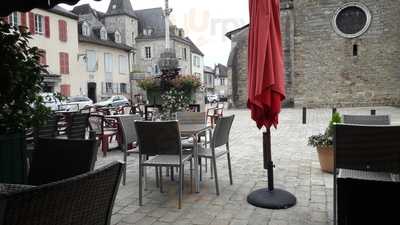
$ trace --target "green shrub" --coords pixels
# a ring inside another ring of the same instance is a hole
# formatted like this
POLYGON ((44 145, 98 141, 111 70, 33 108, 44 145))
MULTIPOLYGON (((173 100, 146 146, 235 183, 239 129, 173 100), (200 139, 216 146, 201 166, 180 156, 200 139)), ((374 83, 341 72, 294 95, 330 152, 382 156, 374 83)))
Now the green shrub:
POLYGON ((0 69, 1 73, 0 92, 0 134, 9 134, 23 131, 27 128, 40 125, 51 111, 42 104, 43 100, 39 95, 42 89, 43 74, 47 74, 46 67, 39 63, 40 57, 40 53, 38 47, 29 47, 29 40, 31 36, 26 30, 26 28, 19 28, 13 27, 1 20, 0 23, 0 69))

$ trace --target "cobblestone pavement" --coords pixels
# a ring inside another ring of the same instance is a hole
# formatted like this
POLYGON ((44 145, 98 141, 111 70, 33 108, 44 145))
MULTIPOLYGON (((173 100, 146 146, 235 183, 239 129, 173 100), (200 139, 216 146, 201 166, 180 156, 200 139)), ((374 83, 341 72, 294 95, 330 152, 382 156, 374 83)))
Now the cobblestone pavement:
MULTIPOLYGON (((192 224, 229 225, 254 225, 258 224, 271 225, 293 225, 302 224, 319 225, 332 224, 333 216, 333 176, 320 171, 317 155, 314 149, 306 145, 308 136, 324 131, 326 127, 331 114, 331 109, 316 109, 308 110, 307 125, 302 124, 301 109, 284 109, 280 116, 280 123, 277 130, 272 129, 272 155, 275 165, 275 183, 276 187, 288 190, 297 197, 297 204, 293 208, 282 210, 273 210, 256 208, 246 203, 246 197, 249 192, 267 185, 266 175, 262 165, 262 131, 258 130, 250 118, 249 110, 227 110, 225 114, 236 114, 230 137, 233 177, 233 186, 229 185, 229 181, 226 156, 218 159, 217 164, 220 188, 220 196, 215 195, 214 181, 210 177, 210 171, 204 175, 199 194, 190 193, 188 170, 185 171, 186 176, 182 210, 177 209, 176 184, 164 176, 164 194, 155 187, 154 171, 148 171, 148 189, 144 193, 144 206, 138 207, 138 166, 137 155, 129 156, 127 180, 126 186, 121 186, 118 193, 113 212, 112 224, 161 225, 173 224, 180 225, 192 224)), ((393 124, 400 124, 400 108, 381 107, 377 109, 377 114, 390 114, 393 124)), ((105 159, 99 153, 97 167, 111 161, 123 159, 121 152, 111 151, 105 159)), ((368 114, 371 108, 348 108, 337 110, 342 113, 355 114, 368 114)))

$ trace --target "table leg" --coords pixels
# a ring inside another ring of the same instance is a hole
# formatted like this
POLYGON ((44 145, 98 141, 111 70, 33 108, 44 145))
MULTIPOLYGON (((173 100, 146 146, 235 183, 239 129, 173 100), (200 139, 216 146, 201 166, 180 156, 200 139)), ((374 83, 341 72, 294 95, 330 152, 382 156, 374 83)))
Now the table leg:
POLYGON ((197 135, 193 135, 193 141, 194 145, 193 149, 194 165, 194 172, 195 188, 195 192, 198 193, 199 193, 199 181, 198 166, 199 168, 198 161, 198 150, 197 139, 197 135))

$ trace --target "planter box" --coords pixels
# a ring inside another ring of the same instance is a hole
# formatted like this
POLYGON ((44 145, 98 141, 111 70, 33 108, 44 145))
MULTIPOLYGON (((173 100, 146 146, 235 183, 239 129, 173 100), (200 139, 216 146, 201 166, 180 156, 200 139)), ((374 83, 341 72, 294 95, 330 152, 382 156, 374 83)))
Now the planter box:
POLYGON ((318 156, 320 164, 321 170, 325 172, 332 173, 333 173, 334 165, 332 164, 334 164, 333 160, 334 156, 333 146, 326 146, 322 147, 317 147, 318 156))
POLYGON ((147 98, 148 101, 150 105, 160 105, 162 104, 161 93, 160 91, 154 90, 155 91, 151 90, 153 91, 148 91, 146 92, 147 98))
POLYGON ((25 182, 26 172, 26 150, 25 135, 22 133, 15 133, 17 134, 0 135, 0 183, 8 183, 21 184, 25 182))

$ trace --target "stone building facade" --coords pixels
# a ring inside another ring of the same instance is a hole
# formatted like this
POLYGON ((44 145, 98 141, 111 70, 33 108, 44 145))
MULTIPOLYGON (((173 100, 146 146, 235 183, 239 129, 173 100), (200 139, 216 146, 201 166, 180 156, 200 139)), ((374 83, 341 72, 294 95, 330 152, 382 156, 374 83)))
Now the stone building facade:
MULTIPOLYGON (((287 102, 299 107, 328 107, 390 105, 400 105, 400 38, 400 27, 398 23, 400 19, 400 1, 370 0, 355 0, 351 1, 341 0, 332 1, 316 0, 299 0, 293 1, 281 0, 281 27, 285 59, 287 102)), ((228 63, 229 69, 228 73, 232 78, 233 106, 241 108, 246 107, 247 95, 247 38, 248 28, 244 27, 226 34, 232 41, 232 51, 228 63)))

